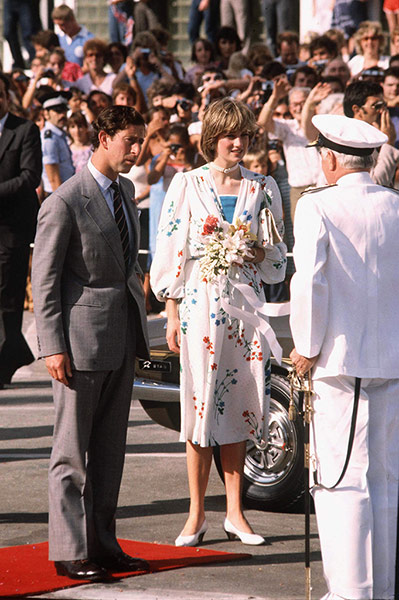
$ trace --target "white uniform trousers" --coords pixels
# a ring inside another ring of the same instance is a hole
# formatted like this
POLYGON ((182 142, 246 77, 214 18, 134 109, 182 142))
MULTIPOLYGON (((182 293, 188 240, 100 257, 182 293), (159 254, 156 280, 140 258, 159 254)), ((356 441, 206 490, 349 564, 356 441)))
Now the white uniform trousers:
MULTIPOLYGON (((331 491, 316 487, 311 490, 314 498, 322 554, 324 573, 330 593, 349 600, 394 600, 398 495, 399 455, 399 379, 362 379, 355 438, 348 468, 345 477, 338 487, 331 491)), ((313 380, 313 403, 314 410, 311 437, 311 453, 313 465, 318 473, 318 481, 326 486, 334 486, 341 473, 346 457, 353 405, 355 377, 338 376, 313 380)))

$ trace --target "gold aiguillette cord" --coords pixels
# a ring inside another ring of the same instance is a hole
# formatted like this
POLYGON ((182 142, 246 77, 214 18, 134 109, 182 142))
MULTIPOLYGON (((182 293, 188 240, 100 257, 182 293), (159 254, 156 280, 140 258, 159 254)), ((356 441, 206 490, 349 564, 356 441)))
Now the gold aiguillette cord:
POLYGON ((296 421, 298 414, 298 409, 294 395, 297 390, 299 394, 299 404, 302 404, 302 413, 304 424, 304 473, 305 493, 304 497, 305 527, 305 600, 311 600, 311 579, 310 556, 310 509, 311 503, 309 483, 310 459, 310 425, 313 411, 311 399, 312 394, 311 375, 310 371, 303 376, 299 376, 294 366, 289 373, 290 385, 290 394, 289 415, 290 421, 296 421))

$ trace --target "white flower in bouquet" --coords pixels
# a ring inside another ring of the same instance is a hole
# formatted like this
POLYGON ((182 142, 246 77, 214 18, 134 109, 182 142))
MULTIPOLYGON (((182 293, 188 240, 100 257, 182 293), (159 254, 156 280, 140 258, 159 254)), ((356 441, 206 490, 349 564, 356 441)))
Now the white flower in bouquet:
POLYGON ((218 218, 209 214, 204 224, 202 233, 204 246, 204 255, 200 260, 200 269, 204 281, 208 282, 212 282, 221 274, 227 274, 231 264, 242 265, 245 258, 251 256, 251 247, 256 240, 256 236, 250 232, 250 224, 237 219, 234 225, 224 221, 220 222, 218 218))

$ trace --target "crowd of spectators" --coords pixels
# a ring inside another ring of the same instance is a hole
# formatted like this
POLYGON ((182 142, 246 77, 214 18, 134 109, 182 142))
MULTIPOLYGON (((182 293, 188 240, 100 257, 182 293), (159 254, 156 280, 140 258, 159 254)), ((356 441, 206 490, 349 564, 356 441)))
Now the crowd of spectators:
MULTIPOLYGON (((29 32, 25 22, 22 39, 29 54, 29 65, 24 64, 21 53, 13 50, 14 38, 7 36, 14 58, 14 68, 8 74, 12 100, 10 112, 34 121, 41 131, 44 166, 39 194, 41 202, 64 181, 87 164, 90 154, 91 123, 105 107, 115 104, 133 106, 145 116, 148 125, 146 139, 139 159, 128 176, 135 183, 136 199, 142 211, 143 241, 143 265, 147 271, 154 251, 158 221, 164 196, 175 173, 204 164, 199 145, 204 110, 214 99, 229 95, 246 103, 257 116, 259 131, 244 163, 247 167, 275 177, 280 189, 283 201, 287 245, 290 250, 293 244, 292 224, 297 200, 307 187, 325 185, 317 149, 306 147, 318 137, 310 119, 317 113, 341 114, 366 121, 385 132, 390 140, 381 150, 372 176, 377 183, 396 187, 399 158, 399 2, 395 10, 393 1, 384 3, 389 33, 385 32, 380 22, 368 20, 367 3, 336 0, 321 31, 309 32, 302 44, 296 31, 291 0, 261 0, 265 22, 265 42, 251 43, 249 0, 192 0, 188 33, 192 48, 190 65, 184 65, 169 49, 170 33, 160 25, 157 13, 148 1, 109 0, 109 40, 98 39, 80 23, 67 5, 55 7, 51 16, 57 31, 39 29, 32 16, 29 32), (204 23, 204 37, 199 36, 202 19, 204 23)), ((155 310, 148 291, 148 311, 155 310)))

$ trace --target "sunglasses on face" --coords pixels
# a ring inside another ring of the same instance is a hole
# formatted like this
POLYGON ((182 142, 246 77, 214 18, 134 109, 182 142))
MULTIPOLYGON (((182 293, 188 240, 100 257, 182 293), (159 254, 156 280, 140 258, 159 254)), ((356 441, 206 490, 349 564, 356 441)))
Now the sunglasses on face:
POLYGON ((383 101, 378 101, 374 103, 368 108, 370 108, 376 110, 380 110, 386 107, 386 103, 383 101))
POLYGON ((203 78, 203 82, 206 83, 212 81, 222 81, 223 79, 221 75, 215 75, 214 77, 210 76, 205 77, 203 78))

